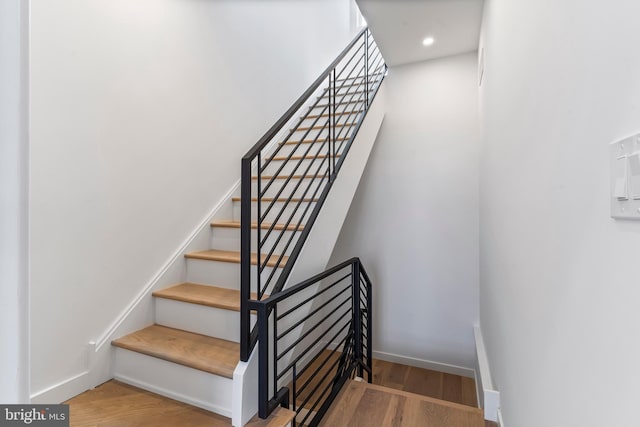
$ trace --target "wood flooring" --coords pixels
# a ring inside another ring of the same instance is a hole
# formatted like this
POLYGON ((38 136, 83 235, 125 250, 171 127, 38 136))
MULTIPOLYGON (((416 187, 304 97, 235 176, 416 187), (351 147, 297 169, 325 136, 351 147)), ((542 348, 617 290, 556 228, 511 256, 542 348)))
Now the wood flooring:
POLYGON ((342 390, 320 424, 324 427, 342 426, 357 427, 383 426, 390 427, 481 427, 485 424, 481 409, 445 401, 363 382, 349 381, 342 390))
MULTIPOLYGON (((353 385, 356 391, 355 399, 367 397, 366 401, 351 402, 365 411, 376 410, 376 414, 386 407, 384 418, 378 419, 372 424, 357 424, 329 424, 329 422, 341 422, 326 415, 322 426, 341 427, 363 426, 372 427, 381 426, 410 427, 466 427, 466 424, 457 424, 472 416, 475 399, 475 385, 472 379, 374 359, 374 387, 363 391, 361 385, 353 385), (463 415, 447 415, 443 409, 427 398, 441 399, 450 402, 454 409, 463 404, 463 415), (423 418, 414 421, 413 417, 424 417, 424 414, 444 417, 442 424, 424 424, 423 418), (378 386, 390 387, 396 391, 383 397, 378 386), (408 393, 423 395, 426 399, 417 399, 408 393), (401 411, 409 411, 406 416, 398 418, 401 411), (383 425, 382 421, 391 423, 383 425)), ((71 413, 71 426, 77 427, 182 426, 230 427, 231 423, 228 418, 115 381, 110 381, 68 401, 71 413)), ((290 412, 273 415, 274 419, 290 416, 290 412)), ((484 427, 498 427, 495 423, 485 421, 484 427)), ((269 425, 254 420, 252 427, 269 425)), ((308 379, 309 371, 301 383, 308 379)), ((332 408, 330 412, 339 412, 332 408)))
MULTIPOLYGON (((117 381, 112 380, 73 398, 66 402, 70 407, 70 427, 142 427, 146 426, 155 427, 231 427, 231 420, 226 417, 161 396, 117 381)), ((262 420, 255 417, 246 425, 250 427, 284 427, 294 416, 293 412, 279 407, 268 419, 262 420)))
POLYGON ((474 379, 457 375, 420 368, 374 359, 373 364, 373 383, 391 388, 473 407, 477 407, 476 388, 474 379))
POLYGON ((65 402, 70 405, 70 425, 74 427, 99 427, 116 426, 120 427, 141 426, 174 427, 178 426, 193 427, 205 426, 212 427, 228 427, 232 424, 228 418, 182 403, 115 381, 110 381, 65 402))

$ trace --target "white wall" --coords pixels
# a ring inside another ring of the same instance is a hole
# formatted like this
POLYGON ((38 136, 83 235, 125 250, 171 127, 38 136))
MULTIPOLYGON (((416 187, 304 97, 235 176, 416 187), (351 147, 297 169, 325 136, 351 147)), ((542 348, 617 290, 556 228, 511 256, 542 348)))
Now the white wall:
POLYGON ((483 150, 481 165, 481 323, 495 384, 500 391, 503 417, 506 427, 548 426, 553 427, 626 426, 637 425, 640 342, 639 278, 640 222, 613 221, 609 216, 609 184, 608 143, 640 130, 640 33, 636 24, 640 6, 637 0, 600 1, 596 0, 532 1, 487 0, 483 25, 484 79, 480 97, 483 150))
POLYGON ((28 126, 27 83, 25 76, 28 70, 28 3, 17 0, 0 1, 0 344, 0 403, 25 403, 29 402, 28 383, 29 368, 28 359, 28 241, 28 145, 27 130, 28 126))
POLYGON ((348 0, 278 1, 130 0, 32 0, 31 89, 31 174, 32 374, 31 391, 35 393, 86 370, 86 344, 101 335, 239 178, 241 157, 308 86, 355 35, 353 4, 348 0))
POLYGON ((374 284, 374 350, 412 358, 470 368, 474 366, 473 324, 478 320, 478 148, 476 58, 476 53, 391 68, 387 77, 387 114, 331 260, 331 266, 355 255, 361 258, 374 284))

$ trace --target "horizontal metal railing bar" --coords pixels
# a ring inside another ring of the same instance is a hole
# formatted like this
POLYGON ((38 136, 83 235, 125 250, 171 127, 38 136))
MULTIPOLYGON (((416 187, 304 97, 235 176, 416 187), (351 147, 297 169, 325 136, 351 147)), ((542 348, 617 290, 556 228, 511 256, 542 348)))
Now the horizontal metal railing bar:
MULTIPOLYGON (((354 139, 354 137, 358 132, 363 122, 363 118, 360 118, 359 122, 346 145, 344 151, 348 153, 350 147, 354 139)), ((338 161, 335 167, 336 170, 340 170, 342 165, 345 160, 346 156, 342 156, 338 161)), ((374 98, 377 93, 383 80, 382 78, 376 82, 374 92, 374 98)))
MULTIPOLYGON (((285 259, 285 254, 289 246, 291 241, 295 236, 295 234, 291 234, 289 241, 281 251, 281 253, 276 264, 279 266, 282 259, 285 259)), ((285 228, 289 226, 297 211, 302 204, 298 202, 285 225, 285 228)), ((274 254, 273 253, 283 234, 282 232, 281 234, 273 245, 270 254, 274 254)), ((306 207, 298 224, 303 220, 311 205, 306 203, 306 207)), ((270 281, 276 271, 277 270, 272 270, 272 271, 268 278, 266 283, 270 283, 270 281)), ((281 216, 284 211, 285 210, 281 210, 278 214, 276 218, 276 222, 281 216)), ((303 198, 310 187, 309 185, 303 194, 303 198)), ((316 195, 319 187, 318 186, 315 193, 312 196, 314 199, 316 195)), ((264 270, 264 266, 260 268, 260 273, 264 270)), ((323 177, 327 177, 327 172, 324 172, 323 177)), ((265 242, 261 242, 262 246, 265 242)))
POLYGON ((271 307, 275 304, 305 289, 343 269, 355 262, 360 262, 359 258, 355 257, 338 264, 310 278, 270 296, 264 300, 258 301, 250 301, 249 307, 253 310, 257 310, 259 306, 264 305, 271 307))
MULTIPOLYGON (((295 141, 296 147, 287 154, 280 159, 285 161, 278 169, 275 173, 276 175, 281 173, 286 165, 286 162, 293 160, 295 156, 298 156, 297 162, 294 167, 290 172, 290 174, 295 174, 305 158, 309 156, 309 152, 311 151, 312 145, 308 145, 306 151, 301 156, 296 154, 297 150, 303 142, 310 131, 307 131, 300 141, 295 141)), ((309 143, 312 144, 319 143, 323 145, 328 138, 320 138, 321 132, 309 143)), ((276 160, 279 149, 283 146, 281 145, 275 153, 269 158, 268 163, 276 160)), ((320 155, 322 149, 320 149, 311 157, 316 158, 320 155)), ((323 127, 328 129, 329 123, 325 123, 323 127)), ((293 141, 285 141, 283 144, 293 143, 293 141)))
POLYGON ((332 297, 310 313, 305 316, 299 320, 295 324, 288 328, 277 336, 276 339, 280 340, 285 336, 300 326, 304 322, 317 313, 344 293, 346 291, 351 289, 351 287, 347 287, 332 297))
MULTIPOLYGON (((351 78, 352 74, 356 71, 356 76, 353 77, 353 79, 357 79, 360 74, 360 73, 364 74, 366 70, 366 63, 364 60, 363 63, 360 67, 361 68, 355 68, 359 63, 354 65, 354 66, 349 72, 347 76, 347 79, 351 78)), ((335 83, 336 91, 341 92, 344 88, 344 86, 348 80, 343 80, 342 79, 342 84, 338 84, 341 80, 336 80, 335 83)), ((364 75, 362 78, 364 79, 364 75)))
MULTIPOLYGON (((335 378, 337 377, 337 371, 333 378, 329 378, 329 382, 328 384, 320 395, 320 396, 312 406, 309 411, 306 415, 301 422, 303 425, 306 420, 313 412, 313 411, 328 389, 333 383, 335 378)), ((317 384, 308 395, 306 399, 300 404, 299 408, 304 408, 314 394, 318 389, 325 381, 323 380, 317 383, 317 384)), ((331 372, 332 369, 336 367, 340 360, 336 359, 329 367, 328 372, 331 372)))
MULTIPOLYGON (((301 155, 297 155, 290 157, 292 158, 288 158, 285 156, 277 157, 270 159, 273 161, 277 161, 298 160, 309 160, 319 158, 324 158, 328 157, 328 156, 324 154, 313 157, 305 157, 301 155)), ((335 155, 339 157, 340 154, 335 155)))
MULTIPOLYGON (((306 197, 310 187, 313 182, 319 175, 320 171, 327 160, 323 159, 317 169, 313 178, 302 195, 302 200, 306 197)), ((285 226, 288 226, 302 204, 303 203, 298 201, 285 226)), ((273 222, 277 223, 284 212, 285 206, 279 212, 273 222)), ((292 195, 295 194, 302 183, 300 179, 292 191, 292 195)), ((279 196, 290 180, 287 180, 276 196, 279 196)), ((265 234, 264 240, 265 242, 271 232, 271 229, 265 234)), ((307 204, 307 208, 302 215, 302 219, 311 205, 307 204)), ((307 174, 312 164, 310 164, 307 168, 304 173, 307 174)), ((274 244, 272 250, 276 248, 274 247, 279 243, 279 239, 274 244)), ((327 174, 325 171, 322 176, 322 181, 327 174)), ((317 194, 317 191, 310 197, 315 198, 317 194)), ((265 211, 264 216, 268 215, 268 211, 265 211)), ((270 204, 268 210, 270 210, 273 204, 270 204)), ((259 220, 263 220, 265 218, 259 218, 259 220)), ((261 242, 260 249, 263 243, 261 242)), ((286 247, 283 251, 286 251, 286 247)))
MULTIPOLYGON (((307 119, 312 119, 318 117, 318 115, 311 115, 307 116, 307 119)), ((361 110, 353 110, 352 112, 356 113, 360 113, 364 111, 364 109, 359 109, 361 110)), ((324 115, 319 115, 319 117, 327 117, 330 115, 326 114, 322 114, 324 115)))
POLYGON ((290 141, 285 142, 281 142, 277 143, 280 145, 284 145, 305 144, 310 144, 323 142, 327 142, 330 138, 322 138, 324 139, 310 140, 290 141))
POLYGON ((311 179, 317 177, 314 175, 289 175, 291 176, 283 175, 263 175, 261 176, 252 176, 253 181, 254 180, 261 179, 265 180, 269 180, 273 179, 274 180, 287 179, 291 180, 292 179, 298 180, 305 179, 311 179))
MULTIPOLYGON (((358 101, 348 101, 332 103, 335 105, 344 105, 362 102, 361 100, 356 100, 358 101)), ((313 108, 320 108, 329 106, 329 104, 320 104, 313 108)))
MULTIPOLYGON (((322 128, 320 127, 311 128, 307 127, 300 127, 295 130, 297 131, 305 131, 310 129, 311 130, 318 130, 322 128)), ((338 127, 349 126, 353 126, 357 123, 338 123, 332 126, 338 127)))
POLYGON ((297 110, 301 108, 309 97, 315 92, 322 82, 333 70, 347 54, 351 49, 360 39, 367 30, 367 28, 363 28, 337 58, 328 66, 314 82, 283 115, 265 134, 245 155, 243 158, 252 159, 258 154, 261 149, 265 147, 268 143, 293 116, 297 110))
MULTIPOLYGON (((280 189, 275 193, 275 198, 279 198, 286 187, 290 181, 291 177, 295 177, 295 173, 299 165, 297 165, 291 172, 289 180, 288 178, 283 184, 282 182, 280 189)), ((265 211, 265 215, 269 213, 275 204, 272 201, 267 207, 265 211)), ((313 146, 309 145, 302 155, 306 156, 309 154, 313 146)), ((266 192, 269 188, 265 188, 258 196, 261 197, 265 196, 266 192)), ((319 154, 322 150, 325 142, 323 142, 318 150, 315 154, 319 154)), ((276 174, 278 174, 282 169, 286 165, 282 164, 279 169, 274 176, 280 176, 276 174)), ((299 176, 302 177, 308 173, 309 167, 299 176)), ((274 178, 269 181, 269 186, 278 178, 274 178)), ((292 197, 298 189, 297 185, 292 192, 292 197)), ((307 194, 305 193, 302 198, 307 194)))
MULTIPOLYGON (((307 413, 303 418, 303 420, 299 424, 304 425, 308 417, 312 415, 317 405, 322 399, 329 389, 330 386, 331 388, 334 384, 335 377, 334 380, 330 381, 327 385, 322 392, 320 396, 312 406, 307 413)), ((353 363, 348 370, 348 371, 352 372, 354 368, 353 363)), ((315 388, 311 394, 313 394, 316 390, 315 388)))
MULTIPOLYGON (((341 308, 342 308, 344 304, 351 301, 351 296, 341 303, 327 315, 318 323, 308 330, 303 334, 283 351, 277 355, 277 360, 280 360, 284 355, 288 353, 298 345, 301 341, 312 333, 317 327, 321 325, 323 321, 329 318, 341 308)), ((351 307, 350 307, 327 329, 330 330, 336 325, 347 315, 351 313, 351 307)), ((322 337, 327 333, 326 332, 320 336, 322 337)))
MULTIPOLYGON (((289 137, 293 134, 291 134, 282 142, 284 143, 277 146, 276 149, 272 155, 272 157, 278 154, 283 147, 282 145, 287 143, 289 137)), ((285 164, 281 164, 279 168, 274 172, 274 175, 279 175, 285 167, 285 164)), ((272 183, 270 180, 268 183, 260 194, 261 196, 265 194, 268 190, 272 183)), ((322 132, 319 132, 312 141, 318 142, 322 132)), ((306 131, 304 135, 302 136, 301 141, 304 141, 310 131, 306 131)), ((295 142, 296 147, 290 155, 297 150, 301 142, 295 142)), ((271 161, 267 160, 264 167, 265 169, 271 161)), ((295 174, 297 167, 290 172, 290 174, 295 174)), ((258 172, 262 173, 264 169, 258 167, 258 172)), ((319 119, 316 119, 313 124, 314 126, 318 121, 319 119)), ((308 149, 306 154, 308 153, 308 149)), ((327 124, 324 125, 327 126, 327 124)))
MULTIPOLYGON (((286 198, 278 198, 264 197, 259 200, 265 202, 269 202, 273 201, 279 203, 290 201, 301 201, 310 203, 314 203, 318 201, 317 199, 310 199, 290 198, 292 199, 286 198)), ((240 202, 242 198, 238 197, 233 197, 232 200, 234 202, 240 202)), ((257 202, 259 198, 255 197, 250 199, 253 202, 257 202)), ((254 222, 251 223, 254 224, 254 222)))
MULTIPOLYGON (((320 180, 315 190, 311 196, 312 199, 316 199, 318 191, 321 186, 323 181, 328 178, 328 171, 325 171, 322 175, 318 175, 324 164, 328 160, 323 159, 317 169, 315 176, 321 179, 320 180)), ((303 202, 298 200, 290 214, 285 226, 289 226, 303 202)), ((305 199, 311 187, 315 181, 315 177, 309 183, 303 192, 301 200, 305 199)), ((311 205, 307 203, 298 223, 301 223, 304 219, 311 205)), ((274 222, 278 222, 285 211, 283 207, 276 216, 274 222)), ((298 190, 303 181, 298 181, 291 194, 295 194, 298 190)), ((279 194, 285 188, 286 184, 280 189, 279 194)), ((270 229, 268 233, 272 231, 270 229)))
POLYGON ((331 284, 317 293, 301 302, 297 304, 293 307, 278 316, 277 321, 282 319, 301 307, 334 287, 340 283, 345 279, 351 276, 351 272, 346 274, 346 275, 335 281, 331 284))
MULTIPOLYGON (((302 376, 309 368, 313 366, 314 362, 319 359, 328 347, 335 339, 338 335, 344 331, 344 326, 332 339, 332 340, 325 344, 323 348, 318 350, 318 353, 304 366, 302 370, 298 371, 298 376, 302 376)), ((320 369, 337 349, 346 344, 348 340, 352 337, 352 332, 348 332, 338 343, 336 347, 329 355, 321 365, 316 368, 309 378, 313 378, 317 373, 320 369)), ((303 387, 302 390, 298 390, 301 394, 305 387, 303 387)))
MULTIPOLYGON (((345 92, 336 94, 337 96, 340 95, 340 96, 344 95, 361 94, 367 92, 363 90, 359 91, 351 92, 345 92)), ((319 98, 321 98, 322 99, 330 97, 328 96, 330 95, 325 95, 319 98)))
MULTIPOLYGON (((358 53, 360 53, 360 50, 364 50, 364 42, 363 45, 358 47, 347 63, 342 66, 340 71, 336 76, 334 72, 334 74, 335 80, 338 80, 342 74, 347 68, 351 63, 358 53)), ((354 65, 354 67, 361 61, 365 60, 364 55, 364 51, 363 51, 361 56, 358 57, 358 59, 354 65)))
MULTIPOLYGON (((306 215, 311 205, 307 204, 300 220, 298 223, 299 225, 306 217, 306 215)), ((294 234, 292 234, 289 240, 281 252, 286 253, 292 241, 294 234)), ((295 214, 295 212, 292 212, 286 224, 287 227, 291 222, 295 214)), ((315 198, 321 186, 320 183, 316 188, 315 192, 313 193, 312 197, 315 198)), ((268 278, 269 283, 272 278, 277 270, 275 268, 271 273, 268 278)), ((305 191, 304 196, 310 190, 310 184, 305 191)), ((327 172, 323 173, 323 177, 327 177, 327 172)), ((278 218, 281 216, 282 212, 278 214, 278 218)), ((297 211, 299 204, 298 204, 295 209, 297 211)), ((282 255, 279 260, 282 259, 282 255)))
MULTIPOLYGON (((320 354, 330 346, 334 341, 350 324, 349 322, 341 327, 338 331, 331 339, 326 342, 324 347, 320 349, 318 354, 312 358, 302 371, 298 372, 298 375, 302 375, 311 364, 318 358, 320 354)), ((283 376, 297 364, 314 346, 309 346, 282 370, 276 375, 276 380, 278 380, 283 376)), ((350 336, 349 333, 345 337, 339 344, 340 345, 350 336)))
MULTIPOLYGON (((356 76, 358 77, 343 79, 337 79, 336 82, 342 81, 357 80, 357 79, 364 80, 365 78, 365 76, 356 76)), ((368 75, 369 77, 381 75, 384 75, 384 72, 376 72, 378 71, 371 73, 368 75)))
MULTIPOLYGON (((316 376, 333 356, 338 352, 336 348, 335 350, 330 351, 327 356, 323 361, 306 380, 303 385, 297 388, 298 393, 301 394, 316 376)), ((348 333, 341 342, 342 343, 346 341, 349 337, 348 333)), ((305 368, 306 368, 312 365, 310 362, 305 368)), ((299 376, 303 375, 299 372, 299 376)))

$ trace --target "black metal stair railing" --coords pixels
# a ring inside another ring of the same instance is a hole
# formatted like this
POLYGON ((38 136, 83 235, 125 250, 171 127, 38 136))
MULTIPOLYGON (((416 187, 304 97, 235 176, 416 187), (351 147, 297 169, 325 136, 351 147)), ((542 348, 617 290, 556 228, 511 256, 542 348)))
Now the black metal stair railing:
POLYGON ((250 302, 263 300, 282 291, 313 225, 387 71, 385 62, 369 30, 365 27, 336 59, 242 159, 241 186, 241 360, 247 361, 257 341, 257 328, 251 329, 250 302))
POLYGON ((259 377, 258 391, 259 417, 266 418, 278 406, 290 407, 296 414, 292 424, 314 427, 318 424, 347 379, 357 376, 372 381, 372 285, 359 259, 354 257, 326 271, 263 300, 250 302, 250 308, 256 311, 259 331, 258 355, 259 377))

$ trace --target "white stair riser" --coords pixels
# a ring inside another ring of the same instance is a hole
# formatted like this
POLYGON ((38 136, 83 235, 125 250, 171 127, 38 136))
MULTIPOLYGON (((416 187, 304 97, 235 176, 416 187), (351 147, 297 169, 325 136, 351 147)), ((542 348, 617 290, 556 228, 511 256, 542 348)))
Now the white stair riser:
MULTIPOLYGON (((240 290, 240 263, 213 261, 194 259, 187 259, 187 281, 195 283, 208 284, 226 288, 240 290)), ((266 267, 262 273, 263 282, 267 279, 273 270, 271 267, 266 267)), ((251 282, 255 284, 257 275, 256 266, 252 264, 251 273, 251 282)), ((282 269, 280 267, 273 276, 272 282, 278 277, 282 269)))
MULTIPOLYGON (((162 298, 155 298, 156 319, 156 323, 161 325, 235 342, 240 342, 240 313, 236 311, 206 306, 162 298)), ((255 322, 255 316, 251 316, 252 326, 255 322)))
POLYGON ((114 379, 173 399, 214 412, 227 417, 231 417, 231 399, 232 379, 212 374, 121 348, 115 348, 114 379))
MULTIPOLYGON (((238 251, 240 250, 240 228, 212 227, 211 249, 216 249, 238 251)), ((286 252, 284 248, 291 237, 295 234, 301 234, 298 232, 288 231, 272 230, 262 247, 271 249, 282 233, 282 236, 275 249, 275 253, 290 253, 293 248, 294 243, 290 244, 286 252)), ((257 251, 257 229, 252 228, 251 237, 251 246, 253 251, 257 251)), ((263 239, 269 230, 261 229, 261 239, 263 239)), ((295 243, 296 236, 293 240, 295 243)))
MULTIPOLYGON (((303 201, 299 202, 290 202, 284 209, 284 210, 280 216, 284 202, 275 202, 273 206, 266 215, 265 222, 274 222, 285 224, 292 218, 290 223, 295 224, 299 222, 302 219, 308 218, 310 214, 315 207, 315 202, 308 202, 303 201)), ((233 202, 233 219, 237 221, 241 220, 241 202, 233 202)), ((257 210, 257 202, 252 202, 251 217, 252 221, 256 221, 258 213, 257 210)), ((261 215, 263 215, 271 202, 263 202, 261 215)), ((304 220, 300 222, 304 224, 304 220)))

